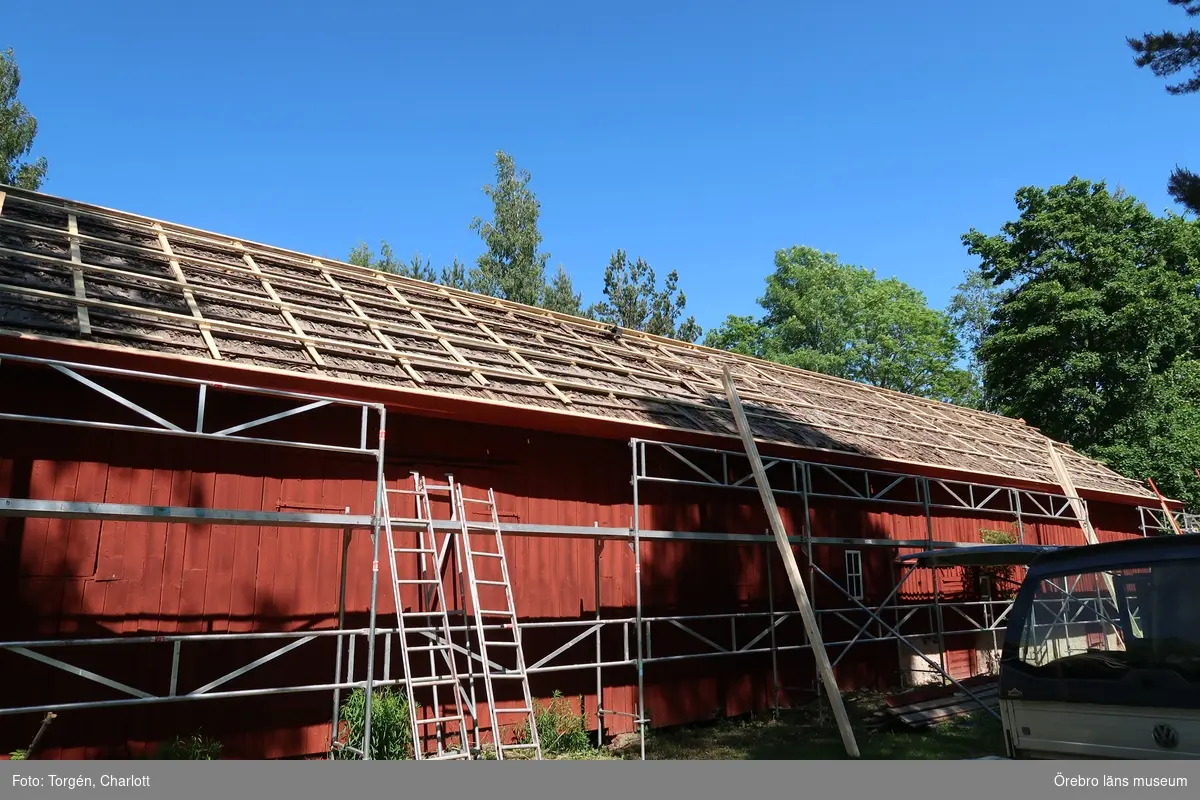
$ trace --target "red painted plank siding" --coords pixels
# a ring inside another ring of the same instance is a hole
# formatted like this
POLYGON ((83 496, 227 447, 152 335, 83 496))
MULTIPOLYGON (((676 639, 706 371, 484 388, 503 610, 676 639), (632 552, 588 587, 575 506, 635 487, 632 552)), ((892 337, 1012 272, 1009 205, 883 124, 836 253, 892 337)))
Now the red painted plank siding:
MULTIPOLYGON (((144 634, 314 630, 336 628, 343 536, 336 531, 149 523, 9 519, 2 521, 0 580, 10 600, 0 634, 5 639, 144 634)), ((216 444, 117 432, 4 423, 0 427, 0 487, 6 495, 47 499, 295 511, 371 513, 374 465, 348 457, 242 444, 216 444)), ((407 486, 411 468, 440 480, 449 471, 477 498, 493 487, 504 522, 627 527, 632 520, 629 447, 622 442, 391 415, 387 472, 394 486, 407 486)), ((178 704, 150 709, 69 712, 56 721, 45 755, 90 757, 200 729, 223 736, 229 756, 272 757, 323 753, 328 747, 330 698, 323 693, 178 704)), ((645 540, 642 546, 644 616, 767 611, 770 605, 764 576, 771 571, 776 610, 795 608, 775 545, 645 540)), ((665 725, 767 708, 773 695, 770 655, 764 654, 647 664, 646 703, 654 725, 665 725)), ((505 540, 518 613, 524 620, 592 620, 596 613, 596 545, 590 538, 510 537, 505 540)), ((768 527, 755 492, 642 483, 641 528, 760 534, 768 527)), ((814 536, 923 539, 930 534, 921 506, 868 505, 819 498, 813 500, 808 521, 814 536)), ((170 646, 140 645, 126 648, 61 649, 56 656, 155 693, 167 693, 170 646)), ((5 672, 4 705, 111 698, 112 692, 11 654, 0 653, 5 672)), ((322 638, 224 685, 222 689, 332 681, 334 642, 322 638)), ((179 687, 197 687, 280 646, 260 641, 185 646, 180 659, 179 687)), ((604 617, 633 617, 636 597, 633 553, 626 542, 607 541, 599 554, 600 604, 604 617)), ((837 668, 847 686, 882 686, 899 677, 895 643, 858 644, 837 668)), ((370 593, 371 541, 358 531, 347 550, 346 625, 365 626, 370 593)), ((534 694, 579 696, 593 725, 597 706, 594 669, 534 676, 534 694)), ((892 548, 861 548, 867 602, 882 602, 898 574, 892 548)), ((978 541, 980 528, 1013 528, 1012 520, 936 512, 932 534, 938 540, 978 541)), ((602 706, 626 716, 636 712, 636 675, 633 667, 605 668, 602 706)), ((21 396, 0 402, 52 414, 72 397, 54 378, 30 377, 21 396)), ((722 645, 743 645, 765 629, 765 619, 690 621, 694 631, 722 645)), ((803 697, 814 678, 807 652, 779 654, 783 699, 803 697)), ((704 646, 686 632, 661 624, 648 644, 651 656, 701 651, 704 646)), ((275 423, 274 429, 332 441, 340 431, 357 431, 355 419, 275 423)), ((1136 515, 1126 509, 1092 506, 1104 538, 1136 532, 1136 515)), ((1025 541, 1081 543, 1077 525, 1026 524, 1025 541)), ((533 663, 581 629, 529 632, 526 659, 533 663)), ((845 582, 844 550, 817 546, 813 563, 835 581, 845 582)), ((22 717, 0 731, 0 751, 25 746, 38 720, 22 717)), ((187 396, 164 391, 140 397, 136 387, 127 390, 158 411, 189 411, 187 396)), ((850 608, 852 604, 819 575, 811 589, 820 608, 850 608)), ((212 408, 210 413, 235 423, 275 409, 252 401, 239 408, 212 408)), ((793 533, 804 528, 800 497, 781 497, 781 513, 793 533)), ((901 599, 918 602, 932 595, 932 578, 915 574, 901 599)), ((395 611, 385 559, 379 590, 380 625, 395 611)), ((804 641, 798 618, 779 625, 776 642, 783 648, 804 641)), ((938 577, 942 596, 972 597, 949 570, 938 577)), ((859 626, 827 619, 826 640, 850 640, 859 626)), ((615 630, 603 642, 605 658, 621 658, 624 642, 615 630)), ((948 656, 955 673, 973 668, 965 645, 948 656)), ((632 730, 630 716, 606 717, 608 732, 632 730)), ((596 645, 590 638, 575 646, 591 656, 596 645)), ((360 647, 355 671, 362 676, 364 654, 360 647)), ((413 603, 416 591, 405 591, 401 602, 413 603)))

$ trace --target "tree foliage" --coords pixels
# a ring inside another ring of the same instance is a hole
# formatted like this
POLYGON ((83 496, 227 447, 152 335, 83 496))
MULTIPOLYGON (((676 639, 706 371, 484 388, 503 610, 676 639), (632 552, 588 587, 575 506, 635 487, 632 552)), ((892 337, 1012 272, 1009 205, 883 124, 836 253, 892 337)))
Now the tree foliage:
POLYGON ((493 216, 488 222, 476 216, 469 227, 480 236, 487 248, 470 269, 456 258, 439 273, 417 254, 407 264, 398 260, 388 242, 382 242, 378 257, 365 242, 354 247, 347 258, 350 263, 464 290, 545 308, 559 313, 597 319, 616 325, 691 342, 699 338, 702 331, 691 316, 680 322, 686 303, 675 270, 668 274, 664 287, 659 290, 653 269, 640 257, 632 266, 620 249, 611 259, 605 273, 604 301, 586 307, 581 293, 575 291, 571 277, 560 263, 553 277, 547 280, 546 270, 549 254, 541 251, 542 237, 538 229, 541 205, 529 186, 531 177, 527 170, 518 170, 511 156, 501 151, 496 154, 496 182, 483 188, 493 205, 493 216))
POLYGON ((392 248, 385 240, 380 247, 380 255, 377 257, 367 244, 361 243, 351 250, 347 260, 352 264, 433 283, 438 281, 438 273, 431 267, 429 259, 422 260, 419 253, 415 253, 408 263, 402 262, 395 258, 392 248))
POLYGON ((0 52, 0 183, 7 184, 30 190, 38 190, 44 181, 48 167, 46 159, 42 156, 31 162, 23 160, 31 151, 38 129, 37 120, 17 97, 21 79, 13 48, 4 51, 0 52))
MULTIPOLYGON (((1189 69, 1192 73, 1191 77, 1166 86, 1166 92, 1175 95, 1191 94, 1200 91, 1200 32, 1193 28, 1181 33, 1165 31, 1157 33, 1145 33, 1139 38, 1128 38, 1127 43, 1135 54, 1134 62, 1138 68, 1148 68, 1159 78, 1174 76, 1189 69)), ((1193 212, 1200 213, 1200 176, 1184 168, 1176 167, 1168 180, 1168 190, 1173 199, 1193 212)), ((1200 0, 1166 0, 1169 4, 1180 8, 1189 16, 1200 16, 1200 0)))
POLYGON ((1161 487, 1183 499, 1200 499, 1200 486, 1191 470, 1200 464, 1200 431, 1193 424, 1200 387, 1197 354, 1200 295, 1197 291, 1200 261, 1200 224, 1172 215, 1160 219, 1134 199, 1104 185, 1075 178, 1051 189, 1024 187, 1015 194, 1019 216, 990 237, 973 229, 962 237, 969 252, 980 259, 982 273, 993 285, 1012 284, 997 304, 978 352, 987 404, 1002 414, 1023 418, 1052 438, 1067 442, 1134 479, 1154 477, 1161 487))
POLYGON ((836 255, 805 247, 794 247, 776 252, 774 272, 767 278, 765 295, 758 301, 766 313, 759 319, 731 316, 708 336, 705 344, 802 368, 938 400, 961 403, 971 400, 970 375, 956 364, 962 352, 947 315, 929 307, 923 294, 896 278, 880 279, 872 270, 839 262, 836 255))
POLYGON ((471 229, 481 237, 486 246, 470 276, 471 283, 477 292, 529 305, 540 306, 547 291, 545 266, 550 254, 538 251, 543 239, 538 227, 540 203, 529 187, 531 177, 528 171, 517 169, 511 156, 499 150, 496 155, 496 182, 483 188, 493 204, 493 217, 489 222, 477 217, 471 222, 471 229))
POLYGON ((686 297, 678 288, 678 275, 676 271, 669 272, 662 290, 658 288, 656 275, 652 267, 640 256, 631 264, 624 250, 618 249, 611 257, 604 276, 604 290, 605 300, 591 307, 589 315, 598 320, 617 326, 694 343, 703 333, 692 316, 678 322, 686 306, 686 297))
POLYGON ((583 315, 582 302, 582 295, 574 291, 573 283, 564 268, 560 264, 554 278, 546 286, 544 291, 541 305, 548 310, 570 315, 579 316, 583 315))
POLYGON ((1003 295, 1003 289, 994 285, 978 268, 966 271, 963 281, 958 284, 946 310, 954 330, 965 352, 971 383, 969 405, 979 408, 987 408, 983 388, 983 372, 978 350, 987 335, 994 311, 1003 295))

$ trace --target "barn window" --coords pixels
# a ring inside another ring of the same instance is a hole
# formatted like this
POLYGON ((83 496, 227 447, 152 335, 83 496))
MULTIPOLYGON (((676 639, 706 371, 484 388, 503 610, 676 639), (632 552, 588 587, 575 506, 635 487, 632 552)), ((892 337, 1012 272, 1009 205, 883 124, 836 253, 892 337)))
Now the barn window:
POLYGON ((847 550, 845 553, 846 585, 847 592, 853 599, 862 600, 864 595, 863 586, 863 578, 861 552, 856 550, 847 550))

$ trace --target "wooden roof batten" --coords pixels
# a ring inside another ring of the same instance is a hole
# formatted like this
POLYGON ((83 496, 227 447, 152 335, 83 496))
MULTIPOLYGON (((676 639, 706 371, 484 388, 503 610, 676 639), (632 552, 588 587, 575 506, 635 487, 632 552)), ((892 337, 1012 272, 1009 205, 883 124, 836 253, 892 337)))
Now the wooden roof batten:
MULTIPOLYGON (((171 357, 208 359, 231 367, 255 365, 423 393, 441 393, 458 398, 726 437, 734 430, 731 412, 721 399, 722 370, 728 365, 739 382, 749 418, 763 442, 838 452, 891 462, 1054 485, 1059 482, 1045 456, 1050 439, 1019 421, 635 331, 613 338, 607 325, 400 276, 130 214, 0 185, 0 311, 11 307, 3 333, 100 344, 171 357)), ((1057 445, 1077 489, 1150 500, 1149 490, 1062 445, 1057 445)))

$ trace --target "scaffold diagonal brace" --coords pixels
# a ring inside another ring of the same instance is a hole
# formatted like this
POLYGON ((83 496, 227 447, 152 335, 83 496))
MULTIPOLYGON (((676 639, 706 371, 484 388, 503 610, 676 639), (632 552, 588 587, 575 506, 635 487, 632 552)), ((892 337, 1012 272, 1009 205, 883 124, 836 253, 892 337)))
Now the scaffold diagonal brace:
POLYGON ((689 467, 695 472, 703 477, 709 482, 713 484, 720 484, 721 482, 715 479, 704 470, 699 467, 694 463, 679 453, 675 448, 665 445, 661 448, 689 467))
POLYGON ((313 636, 308 636, 289 643, 254 661, 249 664, 231 672, 187 694, 191 695, 200 695, 241 676, 264 664, 269 662, 317 638, 313 636))
POLYGON ((51 363, 50 366, 57 371, 79 382, 125 407, 154 422, 166 429, 183 433, 184 429, 96 382, 91 380, 68 368, 59 364, 51 363))
MULTIPOLYGON (((1001 717, 973 692, 964 686, 918 648, 864 604, 847 594, 848 599, 860 608, 870 614, 901 643, 911 650, 941 675, 961 690, 991 716, 1000 721, 1001 717)), ((841 589, 840 584, 818 567, 812 565, 811 570, 833 585, 841 589)))
MULTIPOLYGON (((901 576, 892 590, 880 606, 885 608, 897 595, 908 579, 915 572, 916 566, 906 568, 906 570, 901 576)), ((855 636, 843 649, 833 663, 834 667, 843 658, 866 631, 873 620, 869 618, 859 629, 855 636)), ((915 610, 898 623, 897 628, 910 618, 915 612, 915 610)))
POLYGON ((777 629, 785 621, 790 617, 783 616, 773 621, 760 633, 737 650, 740 652, 747 651, 765 637, 769 635, 773 629, 777 629))
POLYGON ((23 647, 10 647, 7 651, 19 654, 31 659, 119 691, 137 698, 152 698, 156 696, 90 671, 23 647))
POLYGON ((259 418, 224 429, 210 434, 216 436, 226 436, 303 413, 323 407, 331 405, 329 400, 320 400, 301 406, 259 418))
POLYGON ((528 666, 527 670, 533 670, 543 666, 581 641, 600 630, 603 626, 603 623, 597 623, 589 627, 555 650, 537 661, 528 666))
POLYGON ((700 641, 708 645, 718 652, 729 653, 730 649, 720 645, 677 620, 668 618, 667 622, 690 635, 700 641))

